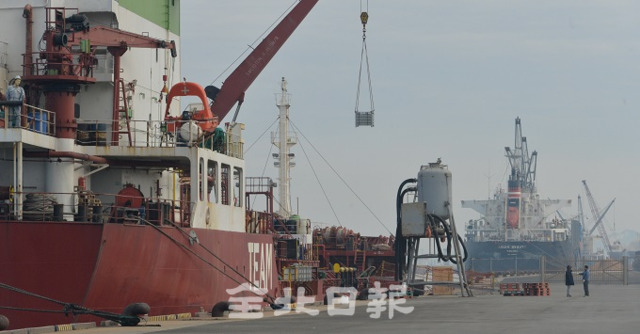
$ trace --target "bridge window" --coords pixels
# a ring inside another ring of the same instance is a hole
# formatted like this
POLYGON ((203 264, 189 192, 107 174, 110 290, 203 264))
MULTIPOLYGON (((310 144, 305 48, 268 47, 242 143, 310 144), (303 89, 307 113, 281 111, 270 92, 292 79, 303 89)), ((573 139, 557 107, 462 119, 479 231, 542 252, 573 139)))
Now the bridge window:
POLYGON ((244 196, 243 192, 244 186, 243 181, 244 183, 243 170, 238 167, 234 167, 234 175, 233 173, 234 191, 233 193, 234 197, 234 205, 237 207, 243 207, 243 200, 244 196))
POLYGON ((229 165, 225 164, 222 164, 221 167, 221 197, 221 204, 228 205, 230 204, 230 200, 229 197, 231 189, 230 186, 230 174, 231 170, 229 165))
POLYGON ((205 170, 204 163, 204 159, 200 157, 199 162, 198 173, 199 187, 198 191, 199 195, 199 200, 203 202, 205 194, 204 184, 204 180, 206 180, 205 170))
POLYGON ((207 200, 211 203, 218 203, 218 181, 217 183, 218 177, 218 166, 217 162, 208 159, 207 164, 208 171, 207 172, 207 182, 208 186, 207 190, 209 195, 207 200))

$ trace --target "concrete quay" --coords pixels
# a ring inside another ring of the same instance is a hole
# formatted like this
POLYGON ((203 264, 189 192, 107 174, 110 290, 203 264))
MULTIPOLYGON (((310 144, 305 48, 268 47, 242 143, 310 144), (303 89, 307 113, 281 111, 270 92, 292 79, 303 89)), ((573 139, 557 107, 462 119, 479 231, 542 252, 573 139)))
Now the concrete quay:
POLYGON ((149 322, 145 325, 133 327, 101 327, 72 330, 71 334, 96 334, 189 333, 301 333, 424 333, 475 333, 479 334, 510 333, 527 334, 552 333, 556 334, 569 333, 640 333, 640 284, 624 285, 590 284, 590 297, 583 297, 581 283, 571 288, 572 297, 566 297, 566 287, 560 283, 550 283, 551 296, 502 296, 497 291, 472 297, 448 296, 426 296, 404 299, 397 304, 383 303, 384 308, 375 307, 367 301, 358 301, 353 309, 353 315, 336 315, 336 310, 345 310, 344 306, 337 306, 330 310, 325 306, 314 306, 307 309, 319 311, 317 315, 309 315, 303 312, 291 311, 284 315, 277 315, 272 311, 262 313, 263 318, 250 320, 202 318, 149 322))

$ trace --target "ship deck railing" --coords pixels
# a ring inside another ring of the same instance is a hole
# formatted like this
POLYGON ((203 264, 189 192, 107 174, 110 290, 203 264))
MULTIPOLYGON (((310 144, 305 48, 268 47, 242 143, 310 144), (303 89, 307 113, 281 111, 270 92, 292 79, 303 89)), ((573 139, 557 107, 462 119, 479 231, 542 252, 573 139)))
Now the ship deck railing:
MULTIPOLYGON (((153 147, 162 148, 191 147, 201 147, 222 153, 232 157, 243 159, 244 146, 243 139, 239 131, 230 131, 235 124, 227 124, 225 131, 219 130, 213 133, 204 134, 197 120, 128 120, 121 120, 117 123, 110 120, 87 120, 77 119, 76 144, 83 146, 118 147, 153 147)), ((46 136, 55 137, 57 126, 55 113, 29 104, 13 101, 0 101, 0 129, 6 129, 17 128, 38 133, 46 136), (20 120, 17 126, 11 123, 11 109, 20 107, 20 120)))
MULTIPOLYGON (((0 198, 7 199, 0 202, 0 221, 60 222, 65 221, 100 223, 141 224, 149 223, 157 226, 168 225, 183 227, 191 227, 190 223, 195 206, 195 202, 191 202, 161 198, 152 198, 128 197, 123 195, 104 193, 96 193, 84 190, 70 193, 54 192, 17 192, 8 187, 1 187, 0 192, 0 198), (132 198, 121 205, 116 204, 118 195, 125 199, 132 198), (65 198, 70 198, 74 204, 62 204, 65 198), (140 202, 140 205, 130 204, 140 202), (19 199, 22 194, 22 200, 19 199)), ((249 216, 253 218, 246 223, 246 232, 254 234, 267 234, 272 232, 274 226, 270 225, 273 215, 264 212, 248 211, 249 216)))
POLYGON ((0 128, 10 129, 11 128, 18 128, 43 134, 43 135, 54 136, 56 135, 56 121, 55 114, 50 111, 18 101, 0 101, 0 128), (12 124, 11 119, 11 110, 15 108, 20 108, 20 119, 18 125, 12 124))
POLYGON ((9 198, 0 204, 0 221, 67 221, 101 223, 118 223, 139 224, 150 223, 156 225, 174 225, 188 227, 194 203, 176 200, 158 198, 150 199, 133 198, 122 205, 116 205, 116 198, 123 195, 111 194, 100 194, 87 191, 81 191, 70 193, 38 192, 11 192, 7 194, 0 194, 4 198, 9 198), (62 204, 57 201, 71 197, 74 204, 62 204), (141 202, 136 208, 132 203, 141 202), (22 194, 22 201, 18 200, 22 194), (103 200, 113 202, 103 202, 103 200))
POLYGON ((234 125, 227 124, 225 131, 216 130, 217 132, 204 134, 199 125, 200 121, 190 120, 130 120, 127 125, 126 119, 119 121, 115 133, 114 129, 115 123, 111 121, 99 120, 78 120, 78 129, 76 139, 76 143, 83 146, 156 147, 160 148, 191 147, 198 147, 205 148, 238 158, 242 159, 244 150, 242 137, 229 129, 234 125))
MULTIPOLYGON (((80 63, 78 57, 73 58, 78 62, 73 63, 66 60, 62 61, 54 61, 54 59, 59 59, 59 52, 53 52, 40 51, 26 54, 25 55, 26 62, 24 66, 30 73, 24 77, 30 80, 44 82, 54 79, 69 81, 75 83, 93 83, 97 81, 93 76, 96 65, 90 64, 80 63)), ((55 22, 49 22, 53 25, 55 22)))

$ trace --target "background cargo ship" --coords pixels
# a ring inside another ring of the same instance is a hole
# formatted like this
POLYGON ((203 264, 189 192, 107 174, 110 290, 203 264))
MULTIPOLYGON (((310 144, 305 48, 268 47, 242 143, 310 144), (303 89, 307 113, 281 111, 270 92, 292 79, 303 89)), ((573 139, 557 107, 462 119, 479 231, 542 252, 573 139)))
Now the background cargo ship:
POLYGON ((483 217, 468 222, 466 228, 466 243, 470 256, 466 263, 468 269, 480 272, 536 272, 540 270, 542 256, 547 270, 562 270, 568 265, 574 263, 578 253, 582 230, 580 221, 568 221, 558 217, 556 210, 571 205, 571 200, 545 199, 538 194, 535 183, 537 160, 537 151, 529 154, 526 139, 522 134, 520 118, 515 119, 515 143, 513 148, 505 147, 510 169, 507 190, 499 189, 493 194, 493 198, 486 200, 462 200, 462 207, 476 210, 483 217))
POLYGON ((158 1, 148 8, 139 1, 65 1, 54 2, 62 7, 31 6, 24 1, 12 1, 0 7, 2 62, 0 83, 19 75, 26 92, 26 101, 4 101, 0 132, 0 183, 0 312, 9 318, 11 328, 111 319, 121 322, 134 321, 142 310, 123 312, 127 305, 143 302, 150 306, 149 315, 180 314, 228 308, 229 297, 259 297, 258 306, 273 304, 287 286, 321 298, 326 287, 344 284, 366 286, 393 256, 393 238, 366 238, 344 227, 312 231, 310 221, 290 214, 284 216, 274 213, 273 185, 271 179, 246 177, 242 133, 244 125, 233 120, 221 126, 221 122, 236 103, 239 107, 248 87, 318 1, 301 0, 229 76, 220 89, 182 80, 179 58, 179 1, 158 1), (266 210, 252 210, 249 205, 255 196, 266 196, 266 210), (195 101, 182 110, 177 100, 189 97, 195 101), (20 119, 13 127, 9 119, 16 109, 20 119), (334 274, 332 264, 338 264, 343 272, 334 274), (142 36, 128 31, 146 31, 142 36))

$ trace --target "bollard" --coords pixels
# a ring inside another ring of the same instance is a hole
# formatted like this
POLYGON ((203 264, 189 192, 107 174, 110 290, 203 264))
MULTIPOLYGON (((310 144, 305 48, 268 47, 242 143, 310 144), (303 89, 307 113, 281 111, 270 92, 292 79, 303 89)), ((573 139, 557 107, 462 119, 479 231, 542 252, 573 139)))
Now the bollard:
POLYGON ((100 206, 92 206, 92 222, 97 223, 101 222, 101 211, 102 207, 100 206))
POLYGON ((53 220, 56 221, 63 221, 63 204, 54 204, 53 207, 53 220))
POLYGON ((77 207, 77 213, 74 218, 76 222, 83 222, 87 221, 87 205, 83 204, 79 204, 77 207))

